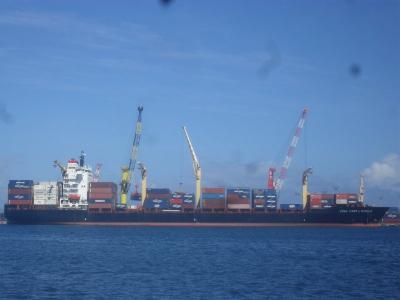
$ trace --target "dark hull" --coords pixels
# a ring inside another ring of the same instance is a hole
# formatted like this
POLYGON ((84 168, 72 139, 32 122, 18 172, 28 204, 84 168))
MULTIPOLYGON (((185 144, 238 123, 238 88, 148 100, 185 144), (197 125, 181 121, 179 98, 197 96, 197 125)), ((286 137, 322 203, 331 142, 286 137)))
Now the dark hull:
POLYGON ((165 224, 172 223, 193 224, 197 223, 204 224, 265 224, 269 223, 284 224, 317 224, 321 223, 330 224, 377 224, 381 222, 384 215, 388 208, 384 207, 344 208, 335 207, 330 209, 319 210, 288 212, 218 212, 150 212, 130 211, 92 212, 84 210, 39 209, 30 207, 17 207, 5 205, 5 216, 9 224, 50 224, 103 223, 156 223, 165 224))

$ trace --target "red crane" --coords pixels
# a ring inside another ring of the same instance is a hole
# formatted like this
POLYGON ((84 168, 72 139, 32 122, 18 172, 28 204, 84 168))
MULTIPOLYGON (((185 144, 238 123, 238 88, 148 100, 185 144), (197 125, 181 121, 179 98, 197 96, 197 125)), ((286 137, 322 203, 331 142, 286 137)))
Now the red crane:
MULTIPOLYGON (((279 177, 275 183, 275 187, 278 197, 281 189, 282 189, 284 182, 286 178, 287 171, 290 166, 294 152, 296 148, 301 135, 302 129, 304 126, 308 111, 306 107, 301 113, 294 135, 291 142, 286 156, 279 173, 279 177)), ((272 175, 273 177, 273 172, 272 175)))

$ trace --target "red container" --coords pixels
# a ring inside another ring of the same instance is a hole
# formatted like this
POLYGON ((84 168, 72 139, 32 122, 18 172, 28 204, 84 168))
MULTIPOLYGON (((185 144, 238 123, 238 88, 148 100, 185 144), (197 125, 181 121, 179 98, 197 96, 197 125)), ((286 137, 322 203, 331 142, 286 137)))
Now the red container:
POLYGON ((358 195, 356 194, 337 194, 335 195, 336 199, 358 199, 358 195))
POLYGON ((32 203, 32 201, 30 200, 10 200, 9 199, 8 204, 13 205, 31 205, 32 203))
POLYGON ((335 195, 333 194, 321 194, 321 199, 326 200, 331 200, 335 199, 335 195))
POLYGON ((204 187, 206 188, 202 188, 202 193, 219 194, 224 194, 225 192, 225 188, 216 187, 214 188, 210 188, 204 187))
POLYGON ((116 191, 115 189, 107 187, 108 188, 101 188, 97 187, 93 188, 93 187, 89 189, 89 193, 115 193, 116 191))
POLYGON ((115 190, 117 190, 118 186, 115 183, 111 182, 92 182, 89 184, 89 188, 111 188, 115 190))
POLYGON ((224 199, 221 199, 217 200, 203 200, 202 206, 203 208, 216 209, 225 209, 225 201, 224 199))
POLYGON ((89 193, 89 199, 108 199, 112 198, 116 199, 117 198, 115 193, 89 193))
POLYGON ((265 199, 254 199, 254 205, 257 206, 264 206, 265 204, 265 199))
POLYGON ((19 195, 23 194, 24 195, 28 195, 32 194, 32 189, 30 188, 11 188, 13 189, 8 189, 8 194, 13 195, 19 195))
POLYGON ((170 200, 170 204, 181 205, 182 205, 182 198, 171 198, 170 200))
POLYGON ((113 208, 113 204, 111 203, 92 203, 94 204, 89 204, 88 207, 90 209, 94 209, 92 208, 99 209, 105 209, 103 208, 111 209, 113 208))
POLYGON ((242 198, 238 198, 240 199, 227 199, 227 204, 250 204, 250 200, 248 199, 242 198))

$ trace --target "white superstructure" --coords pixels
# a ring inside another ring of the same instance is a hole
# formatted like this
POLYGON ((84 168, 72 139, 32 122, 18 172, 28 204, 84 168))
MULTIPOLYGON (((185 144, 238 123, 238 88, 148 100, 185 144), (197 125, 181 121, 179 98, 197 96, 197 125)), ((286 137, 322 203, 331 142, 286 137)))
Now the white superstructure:
POLYGON ((60 198, 60 208, 66 208, 87 209, 87 198, 89 183, 93 181, 93 176, 92 169, 84 163, 84 155, 83 151, 80 157, 80 162, 74 159, 69 160, 66 168, 64 168, 63 177, 63 187, 62 194, 60 198))

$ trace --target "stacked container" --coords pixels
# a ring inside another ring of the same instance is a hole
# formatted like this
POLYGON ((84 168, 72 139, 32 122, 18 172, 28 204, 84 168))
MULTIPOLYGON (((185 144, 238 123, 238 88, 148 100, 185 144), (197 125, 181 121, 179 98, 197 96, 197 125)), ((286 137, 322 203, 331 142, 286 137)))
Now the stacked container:
POLYGON ((257 210, 264 210, 266 206, 266 193, 265 189, 253 189, 252 192, 253 208, 257 210))
POLYGON ((89 208, 108 209, 112 209, 116 203, 118 194, 117 187, 116 183, 110 182, 91 182, 89 185, 88 200, 88 204, 89 208))
POLYGON ((33 185, 33 204, 36 205, 57 205, 59 200, 59 185, 57 182, 53 182, 49 181, 51 182, 40 182, 36 184, 33 185))
POLYGON ((265 191, 266 199, 266 209, 270 211, 274 211, 277 210, 277 195, 276 190, 272 189, 268 189, 265 191))
POLYGON ((303 209, 303 205, 301 204, 280 204, 280 209, 284 211, 294 211, 301 210, 303 209))
POLYGON ((170 189, 164 188, 150 188, 152 189, 147 189, 147 194, 146 198, 144 202, 144 208, 149 209, 169 209, 170 207, 171 192, 170 189))
POLYGON ((225 188, 221 187, 214 187, 210 188, 204 187, 206 188, 202 188, 202 208, 205 209, 213 209, 224 210, 225 208, 225 188))
POLYGON ((335 207, 335 195, 333 194, 322 194, 312 193, 309 195, 310 201, 310 208, 313 209, 317 209, 332 208, 334 205, 335 207))
POLYGON ((183 195, 182 202, 182 208, 185 209, 194 209, 195 202, 194 199, 195 199, 194 194, 191 194, 187 193, 183 195))
POLYGON ((170 201, 170 207, 173 209, 181 209, 182 207, 183 202, 183 198, 185 194, 185 193, 180 192, 176 192, 172 194, 170 201))
POLYGON ((8 203, 12 205, 32 205, 33 195, 32 191, 33 181, 31 180, 10 180, 8 186, 8 203))
POLYGON ((358 198, 357 194, 336 194, 335 197, 335 201, 336 205, 356 205, 358 202, 358 198))
POLYGON ((250 209, 251 207, 251 196, 250 189, 248 188, 229 188, 231 189, 227 189, 227 208, 236 210, 237 209, 250 209))

